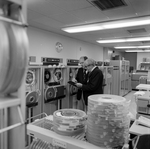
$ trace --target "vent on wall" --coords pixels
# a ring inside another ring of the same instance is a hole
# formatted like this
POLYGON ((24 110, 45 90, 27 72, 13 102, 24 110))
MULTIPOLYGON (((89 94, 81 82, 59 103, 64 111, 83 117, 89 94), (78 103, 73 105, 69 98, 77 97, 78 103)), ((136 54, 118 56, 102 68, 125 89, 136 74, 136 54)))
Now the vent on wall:
POLYGON ((127 30, 128 32, 133 34, 134 33, 145 33, 146 32, 145 28, 141 28, 139 29, 127 30))
POLYGON ((128 6, 127 5, 124 0, 87 0, 88 2, 92 4, 92 5, 97 7, 102 10, 106 10, 120 7, 124 6, 128 6))
POLYGON ((143 44, 150 44, 150 41, 142 41, 143 44))

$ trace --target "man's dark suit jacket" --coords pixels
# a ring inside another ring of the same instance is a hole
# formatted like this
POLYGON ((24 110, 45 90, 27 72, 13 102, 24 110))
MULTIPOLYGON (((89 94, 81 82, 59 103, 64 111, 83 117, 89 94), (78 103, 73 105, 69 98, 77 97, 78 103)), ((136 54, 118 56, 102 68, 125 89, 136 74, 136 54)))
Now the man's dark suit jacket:
POLYGON ((87 84, 83 84, 82 89, 84 93, 85 97, 85 103, 87 106, 88 102, 88 96, 96 94, 103 94, 103 74, 101 70, 97 67, 89 74, 89 77, 87 81, 87 84))
MULTIPOLYGON (((86 72, 84 72, 85 70, 81 67, 80 69, 79 67, 76 77, 76 79, 78 83, 86 84, 87 83, 88 73, 87 74, 83 74, 86 72)), ((78 89, 77 96, 77 100, 80 100, 82 96, 83 91, 81 90, 83 89, 78 89)), ((83 93, 83 97, 84 99, 84 95, 83 93)))

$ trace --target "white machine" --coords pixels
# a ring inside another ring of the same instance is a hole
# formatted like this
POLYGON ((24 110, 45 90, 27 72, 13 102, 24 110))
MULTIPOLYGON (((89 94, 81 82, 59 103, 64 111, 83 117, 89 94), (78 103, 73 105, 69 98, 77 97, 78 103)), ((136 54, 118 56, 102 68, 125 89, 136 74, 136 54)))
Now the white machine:
POLYGON ((61 108, 65 108, 66 105, 67 107, 66 101, 67 103, 65 96, 66 98, 65 88, 66 82, 65 78, 66 74, 66 67, 63 66, 58 63, 62 62, 62 59, 56 58, 42 58, 43 65, 45 65, 46 66, 42 66, 42 84, 43 92, 42 90, 43 95, 42 106, 42 112, 44 112, 49 115, 52 114, 53 114, 53 112, 61 108))
MULTIPOLYGON (((28 69, 26 77, 26 119, 27 123, 30 123, 34 121, 36 119, 34 118, 37 114, 38 115, 41 113, 41 91, 42 89, 40 85, 41 85, 41 77, 42 79, 41 75, 42 75, 41 71, 41 67, 39 66, 29 66, 28 69)), ((26 145, 27 145, 31 142, 32 138, 30 137, 26 137, 26 145)), ((37 116, 36 118, 41 118, 39 115, 39 117, 37 116)))
POLYGON ((129 61, 121 60, 112 60, 111 62, 110 60, 110 65, 113 66, 114 66, 113 73, 113 80, 115 83, 113 85, 113 93, 116 95, 124 96, 125 95, 129 92, 129 84, 128 86, 129 82, 129 61))
MULTIPOLYGON (((75 78, 78 70, 79 66, 78 67, 79 60, 71 59, 67 59, 67 79, 68 81, 72 81, 73 78, 75 78)), ((70 84, 67 84, 67 90, 68 96, 67 94, 69 103, 69 108, 76 108, 75 105, 76 99, 76 95, 78 90, 77 87, 74 86, 70 84)))

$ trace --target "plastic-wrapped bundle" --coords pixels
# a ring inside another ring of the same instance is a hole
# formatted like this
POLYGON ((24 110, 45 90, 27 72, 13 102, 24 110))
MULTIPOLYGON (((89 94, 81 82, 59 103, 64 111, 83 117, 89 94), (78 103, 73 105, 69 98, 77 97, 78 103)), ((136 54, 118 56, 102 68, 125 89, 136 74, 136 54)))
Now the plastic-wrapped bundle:
POLYGON ((88 111, 87 130, 86 135, 88 142, 101 147, 113 148, 115 147, 122 146, 126 143, 128 142, 129 126, 130 122, 129 111, 129 106, 130 102, 128 99, 128 101, 123 97, 118 96, 114 95, 108 95, 105 94, 101 95, 93 95, 88 97, 88 111))
POLYGON ((53 115, 53 126, 54 124, 53 128, 55 132, 61 135, 70 136, 78 135, 79 134, 84 132, 85 130, 86 114, 85 112, 80 110, 74 109, 61 109, 56 111, 55 111, 53 115))

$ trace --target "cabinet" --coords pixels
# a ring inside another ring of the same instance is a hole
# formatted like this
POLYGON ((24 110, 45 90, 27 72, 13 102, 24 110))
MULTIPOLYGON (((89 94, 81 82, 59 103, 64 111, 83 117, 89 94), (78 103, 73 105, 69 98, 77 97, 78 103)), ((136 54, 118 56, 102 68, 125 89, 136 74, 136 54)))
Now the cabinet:
POLYGON ((113 88, 113 93, 117 95, 123 96, 127 94, 129 90, 128 87, 129 87, 128 83, 129 85, 129 68, 130 64, 129 61, 121 60, 112 60, 110 63, 111 66, 115 66, 112 68, 114 68, 113 73, 113 83, 114 81, 113 88))
POLYGON ((139 70, 143 70, 147 71, 150 70, 150 62, 141 62, 138 67, 139 70))
MULTIPOLYGON (((0 149, 24 149, 25 147, 25 84, 24 82, 26 81, 21 81, 23 82, 17 92, 12 94, 11 96, 5 97, 2 95, 0 95, 0 149)), ((16 21, 12 19, 6 18, 2 16, 0 16, 0 20, 5 21, 5 22, 19 25, 24 26, 26 21, 26 7, 25 0, 2 0, 5 2, 11 2, 16 4, 17 5, 21 6, 21 14, 23 14, 23 17, 25 22, 22 22, 16 21)), ((24 74, 23 80, 25 80, 25 76, 24 74)))

